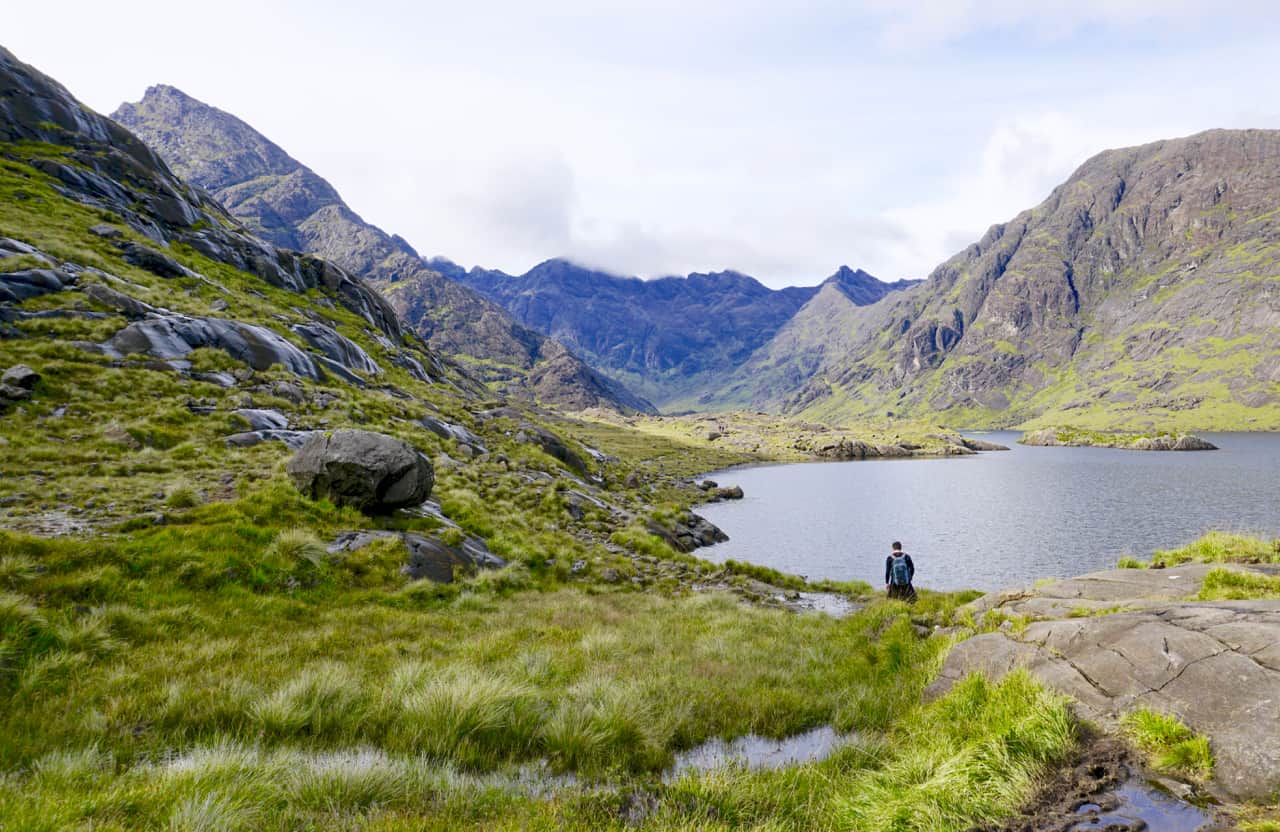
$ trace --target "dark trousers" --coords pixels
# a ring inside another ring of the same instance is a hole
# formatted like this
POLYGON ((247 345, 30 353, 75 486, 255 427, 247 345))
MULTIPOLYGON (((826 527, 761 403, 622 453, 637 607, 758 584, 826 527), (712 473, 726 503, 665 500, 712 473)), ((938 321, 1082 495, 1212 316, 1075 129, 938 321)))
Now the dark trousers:
POLYGON ((895 599, 904 601, 908 603, 914 603, 917 599, 916 592, 911 584, 901 585, 895 585, 891 584, 888 589, 887 596, 890 600, 895 599))

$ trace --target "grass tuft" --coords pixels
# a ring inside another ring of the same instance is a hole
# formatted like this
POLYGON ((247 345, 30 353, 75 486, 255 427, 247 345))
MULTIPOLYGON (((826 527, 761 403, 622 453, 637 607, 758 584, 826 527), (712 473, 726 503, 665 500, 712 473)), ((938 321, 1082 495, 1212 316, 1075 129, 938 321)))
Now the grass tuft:
POLYGON ((845 829, 873 831, 958 830, 1003 819, 1029 796, 1046 767, 1063 756, 1075 743, 1074 729, 1064 698, 1046 691, 1024 672, 1017 672, 994 684, 976 673, 961 682, 946 696, 906 720, 890 745, 898 747, 852 796, 836 800, 836 820, 845 829))
POLYGON ((1195 733, 1175 716, 1143 708, 1122 715, 1121 724, 1126 733, 1137 746, 1147 754, 1153 767, 1159 770, 1204 782, 1212 775, 1214 762, 1207 737, 1195 733))
POLYGON ((528 750, 534 741, 539 714, 533 690, 529 686, 473 669, 453 668, 444 673, 431 675, 423 666, 417 665, 399 672, 393 681, 399 692, 399 720, 395 741, 407 749, 440 760, 451 759, 465 766, 481 767, 522 754, 528 750))
POLYGON ((265 551, 263 557, 265 562, 283 570, 289 570, 304 562, 319 569, 324 566, 328 557, 327 549, 312 530, 297 528, 289 528, 279 532, 265 551))
POLYGON ((1280 540, 1270 541, 1247 535, 1218 531, 1212 531, 1188 545, 1177 549, 1155 551, 1151 564, 1169 566, 1187 562, 1212 563, 1234 562, 1251 563, 1280 563, 1280 540))
POLYGON ((336 733, 339 728, 358 725, 360 721, 359 708, 362 692, 359 682, 346 666, 335 663, 325 663, 308 668, 274 691, 253 703, 249 709, 249 716, 267 735, 280 738, 307 736, 326 736, 336 733))
POLYGON ((1201 600, 1238 600, 1275 599, 1280 598, 1280 577, 1243 572, 1224 568, 1215 568, 1206 574, 1197 598, 1201 600))

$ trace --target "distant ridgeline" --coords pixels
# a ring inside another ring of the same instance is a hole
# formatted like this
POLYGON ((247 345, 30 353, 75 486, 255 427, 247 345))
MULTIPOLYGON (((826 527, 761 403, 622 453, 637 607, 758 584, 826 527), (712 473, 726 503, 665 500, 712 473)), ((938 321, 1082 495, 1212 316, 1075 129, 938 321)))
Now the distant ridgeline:
POLYGON ((667 411, 749 408, 819 420, 924 415, 955 425, 1076 424, 1085 427, 1280 428, 1280 131, 1218 131, 1099 154, 1085 163, 1041 204, 998 226, 934 270, 927 280, 884 283, 860 270, 842 268, 818 286, 774 290, 732 271, 644 281, 603 273, 555 258, 519 276, 419 257, 407 243, 362 222, 326 183, 242 122, 167 87, 153 87, 138 105, 125 105, 115 114, 187 178, 209 189, 241 220, 281 245, 319 253, 376 282, 397 309, 434 347, 467 358, 486 380, 554 403, 645 410, 651 401, 667 411))

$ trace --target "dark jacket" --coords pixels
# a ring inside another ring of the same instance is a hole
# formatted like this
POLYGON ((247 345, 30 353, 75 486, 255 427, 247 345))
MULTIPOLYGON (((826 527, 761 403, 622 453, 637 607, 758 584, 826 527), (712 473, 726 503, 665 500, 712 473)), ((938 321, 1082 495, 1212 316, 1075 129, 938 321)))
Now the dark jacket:
MULTIPOLYGON (((894 555, 890 554, 886 559, 885 574, 885 584, 889 584, 890 582, 894 555)), ((909 584, 914 576, 914 565, 909 554, 905 554, 901 555, 906 559, 909 577, 909 584)))

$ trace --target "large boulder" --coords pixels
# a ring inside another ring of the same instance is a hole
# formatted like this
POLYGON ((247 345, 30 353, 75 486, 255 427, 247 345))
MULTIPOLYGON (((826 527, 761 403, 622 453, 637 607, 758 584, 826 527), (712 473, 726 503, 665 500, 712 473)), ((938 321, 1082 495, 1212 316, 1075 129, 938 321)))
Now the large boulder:
POLYGON ((682 552, 691 552, 699 548, 709 546, 729 540, 728 535, 709 521, 697 514, 691 512, 671 527, 650 519, 647 525, 648 532, 659 537, 675 550, 682 552))
POLYGON ((329 432, 317 432, 310 437, 288 463, 287 470, 294 484, 301 492, 314 499, 327 498, 338 504, 352 506, 370 514, 386 513, 396 509, 421 504, 430 495, 434 482, 434 472, 428 459, 406 442, 374 432, 346 429, 329 432))

